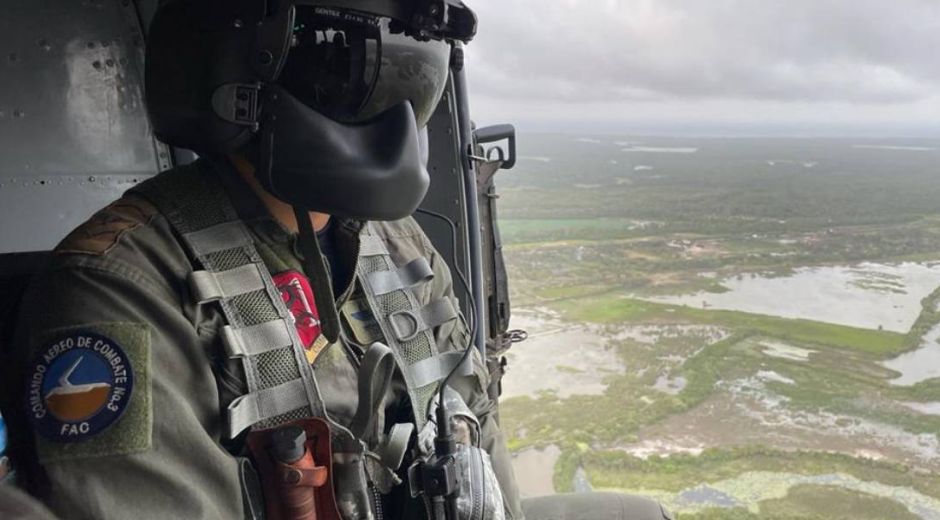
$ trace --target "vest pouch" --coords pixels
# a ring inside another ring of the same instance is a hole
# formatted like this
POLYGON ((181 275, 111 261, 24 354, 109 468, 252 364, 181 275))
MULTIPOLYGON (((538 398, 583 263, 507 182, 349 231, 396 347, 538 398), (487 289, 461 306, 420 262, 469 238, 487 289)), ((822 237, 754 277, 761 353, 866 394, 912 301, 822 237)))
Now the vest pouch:
MULTIPOLYGON (((459 485, 458 508, 458 516, 460 520, 506 520, 501 489, 488 454, 478 446, 480 441, 480 427, 478 419, 469 408, 459 393, 448 387, 444 392, 444 398, 453 434, 457 442, 457 451, 454 455, 458 473, 461 477, 459 485)), ((436 424, 429 421, 418 437, 418 447, 426 454, 433 453, 433 441, 437 434, 436 424)), ((417 474, 412 471, 408 476, 412 486, 412 495, 416 497, 420 490, 415 487, 418 481, 417 474)), ((431 407, 432 414, 436 412, 439 401, 435 400, 431 407)))
POLYGON ((460 520, 505 520, 505 514, 502 494, 488 454, 480 448, 459 443, 456 455, 456 464, 461 475, 459 496, 457 501, 460 520))
POLYGON ((278 427, 250 432, 246 442, 259 475, 265 503, 266 520, 341 520, 334 497, 330 431, 326 422, 316 417, 286 423, 278 427))
POLYGON ((369 480, 361 451, 338 451, 333 454, 333 463, 337 495, 337 506, 344 520, 382 520, 381 511, 381 497, 369 480))

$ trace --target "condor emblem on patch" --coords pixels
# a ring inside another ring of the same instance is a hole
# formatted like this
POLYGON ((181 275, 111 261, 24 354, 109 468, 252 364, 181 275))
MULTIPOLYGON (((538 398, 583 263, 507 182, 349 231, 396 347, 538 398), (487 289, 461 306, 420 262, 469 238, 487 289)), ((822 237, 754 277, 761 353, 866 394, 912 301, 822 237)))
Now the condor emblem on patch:
POLYGON ((312 364, 320 353, 328 344, 326 338, 322 335, 320 319, 309 280, 304 275, 297 271, 291 270, 272 276, 275 284, 279 291, 283 301, 294 317, 296 330, 304 347, 307 360, 312 364))
POLYGON ((130 361, 122 348, 113 340, 93 332, 77 331, 46 345, 40 352, 31 372, 27 396, 29 416, 37 432, 49 440, 67 442, 83 440, 104 430, 118 419, 129 405, 134 379, 130 361))

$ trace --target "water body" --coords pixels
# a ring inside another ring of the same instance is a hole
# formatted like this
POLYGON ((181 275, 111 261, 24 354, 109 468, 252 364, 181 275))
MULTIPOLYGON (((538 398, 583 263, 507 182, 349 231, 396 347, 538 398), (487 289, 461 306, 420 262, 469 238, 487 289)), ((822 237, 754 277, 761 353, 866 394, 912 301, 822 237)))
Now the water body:
POLYGON ((761 370, 756 373, 756 377, 761 380, 769 382, 773 382, 791 385, 795 385, 795 381, 774 371, 761 370))
POLYGON ((905 353, 882 364, 888 368, 900 372, 901 376, 890 381, 891 384, 907 386, 915 384, 928 379, 940 377, 940 325, 935 325, 924 337, 921 347, 913 351, 905 353))
POLYGON ((555 493, 553 481, 554 467, 561 454, 561 450, 555 444, 543 449, 528 449, 515 454, 512 459, 514 473, 522 478, 516 480, 523 498, 551 495, 555 493))
POLYGON ((605 377, 615 374, 624 374, 625 368, 616 351, 608 345, 608 340, 592 327, 585 324, 574 324, 563 322, 547 312, 529 311, 514 311, 510 327, 526 330, 529 334, 528 339, 513 346, 507 356, 510 362, 507 375, 503 380, 503 399, 519 396, 534 397, 545 391, 555 392, 559 397, 568 397, 572 395, 601 395, 606 389, 605 377))
POLYGON ((808 169, 816 167, 819 163, 815 161, 803 161, 783 159, 784 160, 776 160, 772 159, 766 161, 767 165, 771 166, 784 165, 794 165, 801 166, 808 169))
POLYGON ((763 348, 763 353, 768 356, 795 361, 807 361, 810 355, 816 351, 799 347, 775 340, 764 340, 759 343, 763 348))
POLYGON ((690 154, 698 152, 698 147, 665 147, 643 146, 631 146, 622 149, 623 152, 632 153, 655 153, 678 154, 690 154))
POLYGON ((864 144, 858 144, 851 147, 858 149, 888 150, 893 151, 917 151, 921 152, 930 151, 936 151, 938 148, 930 147, 908 146, 886 145, 876 145, 872 144, 868 145, 864 144))
POLYGON ((719 490, 707 485, 703 485, 680 492, 677 496, 675 500, 678 507, 683 508, 712 507, 733 508, 739 506, 740 502, 732 496, 719 490))
POLYGON ((902 402, 901 404, 909 408, 922 414, 940 416, 940 402, 902 402))
POLYGON ((738 311, 826 322, 862 328, 907 332, 921 312, 921 300, 940 284, 940 263, 908 263, 892 264, 863 263, 853 267, 845 266, 811 267, 797 268, 791 276, 771 277, 759 275, 741 275, 722 280, 721 284, 730 290, 723 293, 702 292, 684 295, 652 297, 646 299, 655 302, 738 311))
POLYGON ((705 444, 685 445, 663 439, 648 439, 640 442, 617 448, 631 455, 645 460, 652 456, 662 457, 677 454, 701 455, 705 448, 705 444))
POLYGON ((791 488, 798 485, 838 486, 845 489, 893 500, 904 506, 914 514, 925 520, 940 520, 940 501, 908 487, 891 486, 875 482, 861 480, 853 476, 839 473, 812 475, 778 472, 751 471, 743 473, 733 478, 685 489, 677 493, 659 490, 628 490, 628 492, 643 494, 659 499, 667 506, 681 513, 690 513, 710 507, 745 507, 754 514, 760 514, 760 501, 785 498, 791 488))
POLYGON ((573 480, 573 488, 575 493, 589 493, 593 491, 593 488, 583 467, 579 466, 576 470, 573 480))
MULTIPOLYGON (((604 331, 613 339, 618 341, 629 340, 654 346, 661 338, 675 338, 685 336, 696 336, 700 339, 703 346, 712 344, 725 339, 730 335, 729 331, 717 326, 705 325, 673 324, 669 325, 633 325, 622 327, 614 327, 604 331)), ((687 358, 680 358, 678 362, 683 362, 687 358)))
POLYGON ((671 378, 664 374, 658 377, 653 386, 653 388, 661 392, 671 395, 677 395, 686 387, 687 383, 686 378, 679 376, 675 378, 671 378))
POLYGON ((891 458, 912 466, 925 468, 934 471, 940 466, 940 439, 933 433, 912 433, 894 425, 867 419, 821 411, 812 412, 787 406, 789 398, 773 391, 768 383, 794 384, 792 380, 770 371, 761 371, 753 377, 718 384, 733 395, 732 413, 747 419, 748 423, 753 424, 761 431, 771 431, 783 438, 797 442, 802 439, 811 440, 812 449, 824 449, 830 451, 845 451, 850 444, 871 453, 890 454, 891 458))
MULTIPOLYGON (((653 455, 668 456, 678 453, 698 454, 705 448, 725 448, 772 443, 775 448, 785 450, 837 452, 856 457, 891 460, 925 471, 940 472, 940 441, 933 432, 913 433, 894 425, 863 418, 823 411, 809 411, 790 406, 788 397, 775 391, 796 382, 785 373, 761 369, 751 377, 718 382, 719 392, 691 409, 669 417, 662 422, 642 428, 638 433, 638 441, 617 448, 642 459, 653 455)), ((918 413, 940 412, 936 403, 914 403, 918 413)), ((895 410, 902 413, 907 403, 895 403, 895 410)), ((891 401, 884 401, 883 406, 891 406, 891 401)))

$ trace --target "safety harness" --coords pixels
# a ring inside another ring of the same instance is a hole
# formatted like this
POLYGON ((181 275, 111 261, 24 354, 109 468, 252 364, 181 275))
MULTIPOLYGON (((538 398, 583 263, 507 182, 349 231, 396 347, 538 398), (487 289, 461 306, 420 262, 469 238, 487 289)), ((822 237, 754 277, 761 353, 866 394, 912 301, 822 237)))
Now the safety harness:
POLYGON ((426 424, 430 404, 438 383, 459 363, 462 352, 440 353, 433 332, 436 327, 458 318, 458 313, 451 299, 444 297, 420 307, 411 288, 431 280, 433 272, 426 258, 420 257, 400 267, 395 266, 383 240, 375 232, 371 225, 367 225, 362 235, 357 273, 358 279, 383 335, 401 369, 414 410, 416 425, 419 432, 426 424))
MULTIPOLYGON (((269 428, 309 416, 326 420, 343 456, 359 456, 368 451, 380 462, 388 478, 401 464, 414 430, 422 431, 427 424, 429 407, 439 383, 460 361, 460 352, 440 353, 433 332, 436 327, 461 318, 451 299, 444 297, 421 307, 413 290, 433 279, 433 271, 425 257, 419 257, 401 266, 395 264, 383 239, 369 223, 362 228, 356 277, 386 344, 376 343, 368 347, 360 365, 358 387, 359 407, 348 428, 329 417, 313 370, 306 357, 291 314, 282 299, 255 245, 250 231, 240 219, 210 165, 202 161, 165 172, 132 189, 152 202, 164 215, 179 236, 195 267, 187 280, 195 304, 218 303, 226 322, 220 332, 226 356, 242 361, 248 392, 232 401, 227 410, 227 435, 231 440, 245 430, 269 428), (381 434, 383 425, 374 424, 375 413, 389 389, 392 373, 397 366, 402 374, 413 409, 415 424, 395 424, 387 437, 381 434), (376 425, 381 439, 371 438, 376 425)), ((459 373, 467 376, 473 368, 466 362, 459 373)))

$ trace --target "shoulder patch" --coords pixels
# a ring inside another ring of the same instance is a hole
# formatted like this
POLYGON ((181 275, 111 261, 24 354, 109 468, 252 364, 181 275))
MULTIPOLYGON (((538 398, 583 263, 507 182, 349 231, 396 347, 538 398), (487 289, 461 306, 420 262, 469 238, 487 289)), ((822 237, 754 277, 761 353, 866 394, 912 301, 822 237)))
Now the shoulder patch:
POLYGON ((99 211, 83 224, 71 232, 55 249, 55 253, 60 254, 76 253, 80 254, 103 255, 110 251, 118 242, 123 234, 149 222, 152 217, 158 213, 157 208, 143 198, 131 196, 126 196, 99 211))
POLYGON ((379 325, 365 297, 356 295, 347 300, 340 310, 340 314, 345 320, 346 324, 352 332, 357 342, 364 345, 369 345, 377 341, 384 341, 383 334, 379 325))
POLYGON ((29 367, 26 401, 27 413, 36 434, 40 458, 44 461, 133 452, 149 447, 151 430, 149 356, 149 330, 145 324, 115 323, 93 325, 57 331, 36 350, 34 361, 29 367))

